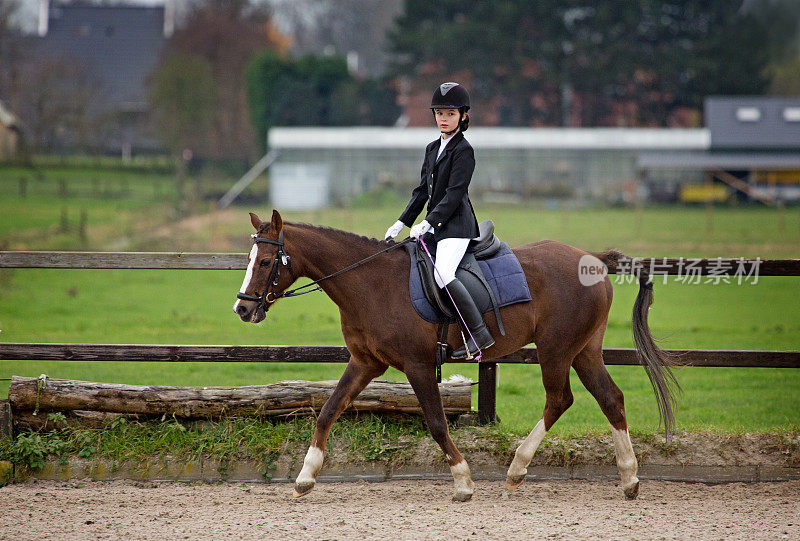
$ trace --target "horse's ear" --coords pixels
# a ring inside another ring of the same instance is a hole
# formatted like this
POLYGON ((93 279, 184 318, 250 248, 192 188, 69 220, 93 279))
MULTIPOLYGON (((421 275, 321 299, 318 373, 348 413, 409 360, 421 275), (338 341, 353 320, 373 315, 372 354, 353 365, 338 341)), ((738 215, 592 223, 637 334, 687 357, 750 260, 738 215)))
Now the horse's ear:
POLYGON ((276 233, 281 231, 283 223, 280 215, 277 210, 273 209, 273 212, 271 220, 271 227, 276 233))
POLYGON ((249 213, 251 220, 251 222, 254 228, 258 231, 263 222, 260 219, 257 215, 251 212, 249 213))

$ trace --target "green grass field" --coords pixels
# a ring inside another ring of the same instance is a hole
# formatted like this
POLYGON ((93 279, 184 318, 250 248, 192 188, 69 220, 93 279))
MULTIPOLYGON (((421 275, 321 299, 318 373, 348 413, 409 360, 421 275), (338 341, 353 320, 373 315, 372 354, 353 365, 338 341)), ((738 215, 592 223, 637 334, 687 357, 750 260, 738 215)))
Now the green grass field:
MULTIPOLYGON (((0 270, 0 341, 13 342, 193 343, 200 344, 342 344, 337 308, 322 293, 282 301, 258 327, 240 322, 230 310, 244 272, 227 271, 38 270, 0 270)), ((499 236, 513 245, 551 237, 592 251, 613 247, 631 256, 742 257, 800 257, 800 211, 791 207, 783 213, 767 208, 715 208, 710 215, 705 209, 688 207, 646 208, 640 214, 626 208, 551 210, 538 206, 477 205, 480 219, 493 218, 499 236)), ((799 279, 788 277, 760 277, 757 284, 691 285, 657 280, 650 320, 655 335, 663 337, 662 347, 717 349, 800 349, 800 307, 796 301, 799 279)), ((725 369, 685 368, 677 373, 685 392, 676 411, 678 428, 738 432, 787 430, 800 428, 800 372, 792 369, 725 369)), ((0 360, 0 379, 15 375, 56 377, 141 384, 213 385, 259 384, 288 379, 336 379, 344 365, 307 364, 14 362, 0 360)), ((17 249, 107 249, 121 227, 129 226, 133 244, 141 249, 164 246, 162 239, 148 236, 152 230, 128 224, 169 222, 164 203, 94 199, 76 201, 103 218, 90 227, 88 245, 67 232, 54 242, 41 235, 58 223, 58 201, 44 193, 36 197, 5 191, 0 196, 0 242, 17 249)), ((186 251, 248 251, 250 226, 245 207, 205 216, 192 217, 168 229, 171 245, 186 251)), ((497 411, 506 427, 520 433, 531 429, 540 416, 544 401, 538 366, 500 366, 497 411)), ((384 194, 371 200, 369 195, 348 208, 330 209, 313 213, 285 213, 284 219, 324 224, 374 236, 382 235, 402 208, 402 197, 384 194)), ((632 431, 655 432, 659 423, 654 397, 643 369, 635 367, 608 368, 624 393, 632 431)), ((574 376, 575 404, 555 427, 562 434, 606 431, 607 424, 596 404, 574 376)), ((637 287, 627 284, 617 284, 605 347, 631 347, 630 314, 637 287)), ((444 375, 459 373, 478 379, 474 365, 446 365, 444 375)), ((402 374, 389 370, 385 379, 402 379, 402 374)), ((0 397, 6 394, 8 382, 0 382, 0 397)), ((266 218, 269 208, 255 209, 266 218)))

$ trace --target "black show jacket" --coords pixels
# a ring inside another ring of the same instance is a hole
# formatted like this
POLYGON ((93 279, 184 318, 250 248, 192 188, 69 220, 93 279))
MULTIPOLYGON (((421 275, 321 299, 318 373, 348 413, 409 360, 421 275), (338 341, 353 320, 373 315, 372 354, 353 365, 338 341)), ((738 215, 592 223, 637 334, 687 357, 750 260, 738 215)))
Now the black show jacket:
POLYGON ((476 238, 479 233, 478 224, 467 191, 475 167, 474 150, 459 130, 448 142, 441 156, 436 160, 441 142, 441 137, 427 145, 421 172, 421 182, 413 191, 409 203, 398 220, 410 227, 421 211, 424 204, 428 201, 426 221, 435 229, 434 237, 437 242, 445 238, 476 238))

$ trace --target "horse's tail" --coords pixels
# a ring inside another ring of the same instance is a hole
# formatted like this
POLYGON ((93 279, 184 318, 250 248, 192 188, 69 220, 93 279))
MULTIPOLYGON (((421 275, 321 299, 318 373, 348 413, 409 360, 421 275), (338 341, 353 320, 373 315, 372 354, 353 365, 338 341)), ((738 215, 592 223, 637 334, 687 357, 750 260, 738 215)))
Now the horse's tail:
POLYGON ((638 277, 639 285, 639 291, 634 303, 632 318, 632 329, 638 360, 645 370, 653 387, 659 410, 660 418, 664 425, 666 436, 668 440, 674 428, 674 419, 673 406, 676 400, 676 394, 682 390, 671 369, 675 364, 675 357, 657 346, 649 328, 648 319, 648 311, 654 300, 653 283, 648 272, 639 264, 628 265, 624 270, 618 263, 622 258, 630 262, 634 261, 615 250, 611 250, 598 255, 608 267, 612 265, 620 272, 628 272, 638 277))

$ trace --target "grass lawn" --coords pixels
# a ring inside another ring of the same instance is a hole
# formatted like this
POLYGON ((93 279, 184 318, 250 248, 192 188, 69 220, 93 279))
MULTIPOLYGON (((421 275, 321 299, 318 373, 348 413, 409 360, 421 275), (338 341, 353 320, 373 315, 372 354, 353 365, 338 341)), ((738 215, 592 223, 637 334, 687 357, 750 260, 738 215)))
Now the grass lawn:
MULTIPOLYGON (((30 269, 4 273, 5 280, 0 289, 0 327, 3 341, 236 344, 343 344, 336 306, 321 293, 282 301, 259 326, 241 323, 230 309, 242 275, 233 271, 146 271, 30 269)), ((794 278, 762 277, 756 285, 686 285, 674 282, 656 285, 656 299, 650 318, 654 333, 664 337, 664 347, 715 349, 796 349, 800 332, 800 308, 791 294, 794 278)), ((679 371, 679 378, 686 392, 676 413, 679 428, 751 431, 800 426, 800 373, 787 369, 742 369, 688 368, 679 371)), ((27 362, 0 361, 0 378, 15 375, 36 376, 44 372, 53 377, 140 384, 225 385, 261 384, 288 379, 336 379, 344 366, 323 364, 153 363, 27 362)), ((506 426, 519 432, 532 427, 545 403, 538 366, 504 366, 499 369, 498 412, 506 426)), ((653 393, 643 370, 637 367, 610 367, 611 373, 625 393, 631 426, 645 431, 656 430, 658 419, 653 393)), ((607 424, 593 400, 574 377, 575 404, 557 426, 565 430, 581 432, 604 430, 607 424)), ((605 346, 631 348, 630 314, 636 286, 617 285, 605 346)), ((466 364, 445 366, 444 374, 461 373, 477 380, 477 367, 466 364)), ((392 370, 384 378, 401 380, 403 375, 392 370)))
MULTIPOLYGON (((30 270, 0 270, 0 340, 12 342, 192 343, 201 344, 342 344, 337 308, 322 293, 283 301, 260 326, 241 323, 230 310, 244 272, 235 271, 30 270)), ((742 257, 800 257, 800 211, 792 207, 783 214, 767 208, 716 208, 710 216, 701 208, 676 207, 644 209, 640 214, 628 209, 550 210, 540 207, 478 205, 479 219, 494 218, 500 238, 514 245, 548 237, 596 251, 613 246, 631 256, 742 257)), ((650 320, 655 335, 663 337, 663 347, 713 349, 800 349, 800 307, 796 301, 798 279, 790 277, 760 277, 757 284, 690 285, 657 280, 650 320)), ((787 430, 800 428, 800 371, 788 369, 722 369, 684 368, 677 373, 685 392, 676 411, 678 428, 731 432, 787 430)), ((46 237, 59 220, 58 201, 48 194, 18 196, 12 174, 0 199, 0 242, 18 249, 106 249, 121 229, 139 249, 164 249, 137 224, 150 221, 168 223, 167 205, 142 199, 73 201, 87 206, 90 217, 89 239, 82 244, 73 233, 46 237)), ((0 361, 0 379, 16 375, 68 378, 136 384, 225 385, 259 384, 288 379, 337 379, 345 365, 229 363, 117 363, 0 361)), ((205 217, 193 217, 170 229, 172 244, 183 250, 248 251, 250 227, 245 208, 237 208, 205 217)), ((529 431, 541 415, 544 399, 538 366, 501 366, 499 370, 498 413, 506 427, 517 432, 529 431)), ((351 207, 307 213, 284 213, 284 219, 324 224, 378 237, 394 220, 404 201, 398 196, 383 196, 378 201, 365 197, 351 207)), ((624 392, 632 431, 656 432, 658 420, 654 397, 643 369, 636 367, 609 367, 610 372, 624 392)), ((574 376, 575 403, 554 429, 563 434, 607 431, 607 424, 595 402, 574 376)), ((605 343, 606 347, 631 347, 630 314, 637 287, 618 283, 605 343)), ((443 374, 461 373, 478 380, 475 365, 447 365, 443 374)), ((389 370, 384 379, 402 379, 402 374, 389 370)), ((7 393, 7 382, 0 382, 0 397, 7 393)), ((266 219, 269 207, 254 209, 266 219)))

